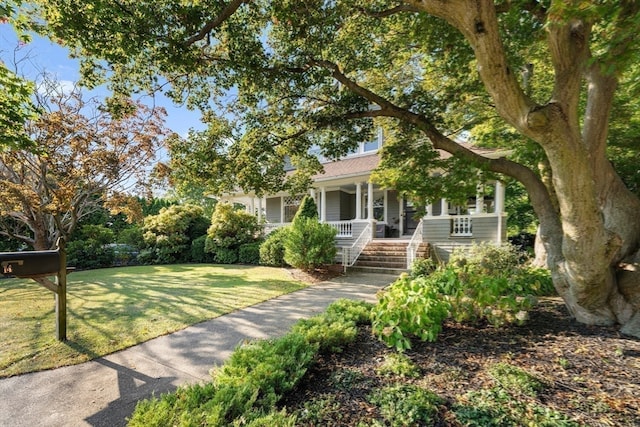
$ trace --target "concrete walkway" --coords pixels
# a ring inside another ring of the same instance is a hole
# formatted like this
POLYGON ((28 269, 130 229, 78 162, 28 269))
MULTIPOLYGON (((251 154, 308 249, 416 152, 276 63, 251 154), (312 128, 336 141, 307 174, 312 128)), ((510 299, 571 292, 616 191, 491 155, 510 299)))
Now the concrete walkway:
POLYGON ((126 418, 130 416, 138 400, 174 390, 178 385, 208 381, 211 367, 223 363, 238 344, 247 339, 275 337, 284 334, 297 320, 319 314, 332 302, 341 298, 357 299, 375 302, 375 292, 394 280, 395 276, 361 273, 352 273, 333 280, 316 284, 302 290, 270 300, 144 343, 99 359, 78 365, 18 376, 0 380, 0 426, 14 427, 59 426, 97 426, 114 427, 126 425, 126 418))

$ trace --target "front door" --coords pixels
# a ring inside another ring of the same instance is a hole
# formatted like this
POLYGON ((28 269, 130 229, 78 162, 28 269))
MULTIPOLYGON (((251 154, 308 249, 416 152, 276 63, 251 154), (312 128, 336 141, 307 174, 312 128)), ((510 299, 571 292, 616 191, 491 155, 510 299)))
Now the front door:
POLYGON ((419 217, 416 213, 416 210, 412 202, 404 199, 403 206, 403 214, 404 218, 403 231, 403 235, 413 235, 419 223, 419 217))

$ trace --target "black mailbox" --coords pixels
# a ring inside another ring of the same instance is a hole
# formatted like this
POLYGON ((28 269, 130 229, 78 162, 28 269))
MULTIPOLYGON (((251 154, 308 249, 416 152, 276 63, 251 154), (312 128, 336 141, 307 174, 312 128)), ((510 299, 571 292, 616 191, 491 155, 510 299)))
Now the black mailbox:
POLYGON ((60 270, 60 254, 58 250, 49 250, 47 251, 35 251, 13 252, 0 252, 0 268, 4 276, 15 276, 21 278, 44 276, 57 274, 60 270))

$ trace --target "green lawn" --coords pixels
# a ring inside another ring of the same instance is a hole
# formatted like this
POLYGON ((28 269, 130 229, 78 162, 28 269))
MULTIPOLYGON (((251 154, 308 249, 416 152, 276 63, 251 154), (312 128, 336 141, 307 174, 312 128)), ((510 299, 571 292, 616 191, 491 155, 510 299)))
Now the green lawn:
POLYGON ((144 266, 104 269, 76 272, 68 276, 67 305, 68 315, 67 342, 58 342, 55 338, 54 294, 30 279, 0 279, 0 377, 80 363, 183 328, 191 325, 307 286, 291 278, 287 270, 267 267, 206 265, 202 264, 177 265, 144 266))

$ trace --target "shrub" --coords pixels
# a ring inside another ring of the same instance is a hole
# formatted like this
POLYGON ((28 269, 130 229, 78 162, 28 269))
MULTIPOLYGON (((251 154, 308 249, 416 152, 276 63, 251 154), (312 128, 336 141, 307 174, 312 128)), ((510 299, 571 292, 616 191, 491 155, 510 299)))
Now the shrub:
POLYGON ((390 377, 392 376, 406 378, 418 378, 420 375, 420 370, 404 353, 392 353, 385 356, 384 360, 376 370, 377 374, 384 377, 390 377))
POLYGON ((305 271, 312 271, 323 265, 329 264, 333 263, 336 255, 335 238, 336 230, 328 224, 322 224, 311 218, 306 218, 300 217, 291 226, 285 236, 284 242, 285 250, 284 260, 290 265, 305 271))
POLYGON ((311 344, 301 335, 290 333, 279 339, 253 341, 236 349, 227 362, 221 367, 213 371, 212 376, 218 391, 213 401, 220 404, 222 409, 218 418, 226 424, 230 421, 238 418, 253 409, 267 411, 271 410, 283 394, 291 390, 303 377, 315 356, 317 349, 317 345, 311 344))
POLYGON ((238 253, 236 249, 222 247, 218 247, 210 252, 213 256, 214 262, 222 264, 235 264, 238 260, 238 253))
POLYGON ((124 229, 118 234, 117 238, 117 242, 121 244, 126 244, 136 248, 137 249, 142 249, 143 245, 143 232, 141 227, 136 226, 132 226, 132 227, 124 229))
POLYGON ((557 292, 554 286, 549 270, 542 268, 530 266, 525 266, 517 271, 517 276, 515 280, 520 283, 523 289, 535 295, 542 296, 548 296, 557 295, 557 292))
POLYGON ((442 298, 439 290, 430 279, 424 277, 413 279, 409 275, 404 275, 382 293, 372 313, 372 329, 383 342, 401 351, 411 348, 411 337, 417 337, 424 341, 435 341, 442 327, 442 323, 449 313, 450 305, 446 299, 442 298))
POLYGON ((205 252, 205 244, 207 237, 206 235, 203 235, 192 241, 191 248, 191 260, 196 263, 206 263, 213 262, 214 258, 212 254, 205 252))
POLYGON ((146 248, 154 251, 146 251, 144 257, 146 262, 148 257, 150 263, 170 263, 191 261, 191 241, 198 237, 197 232, 200 236, 209 221, 203 217, 203 208, 193 205, 173 205, 162 209, 158 215, 147 216, 144 221, 143 232, 143 238, 146 248), (153 252, 154 257, 150 257, 153 252))
POLYGON ((260 246, 259 252, 261 265, 274 266, 280 267, 286 265, 284 259, 285 249, 284 242, 289 226, 279 228, 271 232, 260 246))
POLYGON ((355 322, 346 318, 361 318, 365 314, 368 304, 341 300, 328 307, 327 311, 311 321, 299 321, 297 329, 278 339, 252 341, 239 346, 222 366, 212 370, 212 383, 182 386, 174 392, 138 402, 129 422, 132 427, 176 425, 224 425, 264 427, 274 425, 286 427, 296 425, 296 415, 287 415, 286 410, 276 411, 276 405, 285 393, 289 392, 297 385, 313 362, 320 348, 328 348, 338 342, 347 343, 347 337, 355 336, 355 322))
POLYGON ((238 254, 238 261, 243 264, 257 265, 260 261, 260 242, 250 243, 244 244, 239 247, 238 254))
POLYGON ((411 271, 410 273, 412 277, 427 276, 435 271, 437 266, 435 262, 431 259, 427 258, 419 258, 414 261, 411 266, 411 271))
POLYGON ((97 242, 99 244, 104 245, 109 244, 114 242, 115 236, 114 232, 110 229, 106 227, 101 225, 96 225, 90 224, 88 225, 83 225, 79 233, 80 237, 79 240, 89 240, 97 242))
POLYGON ((464 267, 470 272, 474 274, 483 274, 490 275, 494 274, 507 275, 520 268, 524 261, 523 256, 513 245, 509 244, 497 245, 487 242, 480 244, 474 244, 469 248, 458 248, 453 251, 449 260, 449 263, 455 266, 464 267))
POLYGON ((522 369, 503 363, 498 363, 489 370, 497 385, 490 389, 467 392, 453 408, 457 419, 461 425, 483 427, 514 427, 521 426, 576 427, 580 425, 563 414, 541 404, 537 394, 544 390, 545 386, 540 380, 522 369))
POLYGON ((79 269, 92 269, 110 267, 114 264, 115 254, 113 248, 104 245, 96 240, 89 239, 82 241, 73 241, 68 243, 66 247, 67 259, 67 265, 75 267, 79 269))
POLYGON ((525 395, 535 397, 545 388, 545 384, 535 376, 518 367, 505 363, 496 363, 489 368, 489 373, 500 386, 506 390, 517 395, 525 395))
POLYGON ((318 219, 318 211, 317 206, 314 200, 310 195, 306 195, 302 200, 300 205, 294 216, 293 223, 299 218, 305 218, 318 219))
POLYGON ((228 203, 218 203, 211 218, 211 225, 207 231, 208 238, 205 247, 205 251, 210 252, 215 252, 219 248, 230 248, 237 249, 243 244, 254 242, 261 238, 263 230, 256 217, 244 211, 238 210, 228 203))
POLYGON ((203 417, 199 409, 207 404, 214 397, 217 390, 213 383, 206 383, 204 384, 196 384, 179 387, 174 393, 165 394, 158 398, 154 397, 146 400, 142 400, 138 402, 132 415, 128 422, 128 426, 133 427, 161 427, 171 425, 196 425, 197 419, 203 417))
POLYGON ((346 345, 354 341, 357 334, 357 328, 354 322, 321 314, 307 319, 300 320, 292 329, 292 333, 299 334, 304 337, 309 342, 318 345, 321 352, 341 352, 346 345))
POLYGON ((403 276, 380 295, 378 304, 373 311, 373 330, 383 342, 400 350, 410 348, 412 338, 434 341, 440 332, 442 321, 447 318, 460 322, 474 323, 485 320, 497 327, 509 324, 522 324, 528 320, 528 312, 536 303, 535 296, 548 292, 552 286, 548 272, 518 264, 512 248, 500 248, 485 246, 478 246, 464 257, 458 254, 450 264, 433 272, 428 276, 403 276), (481 258, 480 253, 492 259, 481 258))
POLYGON ((153 264, 156 259, 156 253, 155 249, 151 248, 147 248, 141 250, 137 257, 137 261, 141 264, 146 265, 153 264))
POLYGON ((373 307, 373 304, 363 301, 358 301, 346 299, 339 299, 327 307, 326 314, 329 318, 338 318, 353 322, 358 325, 370 324, 371 320, 371 312, 373 307))

